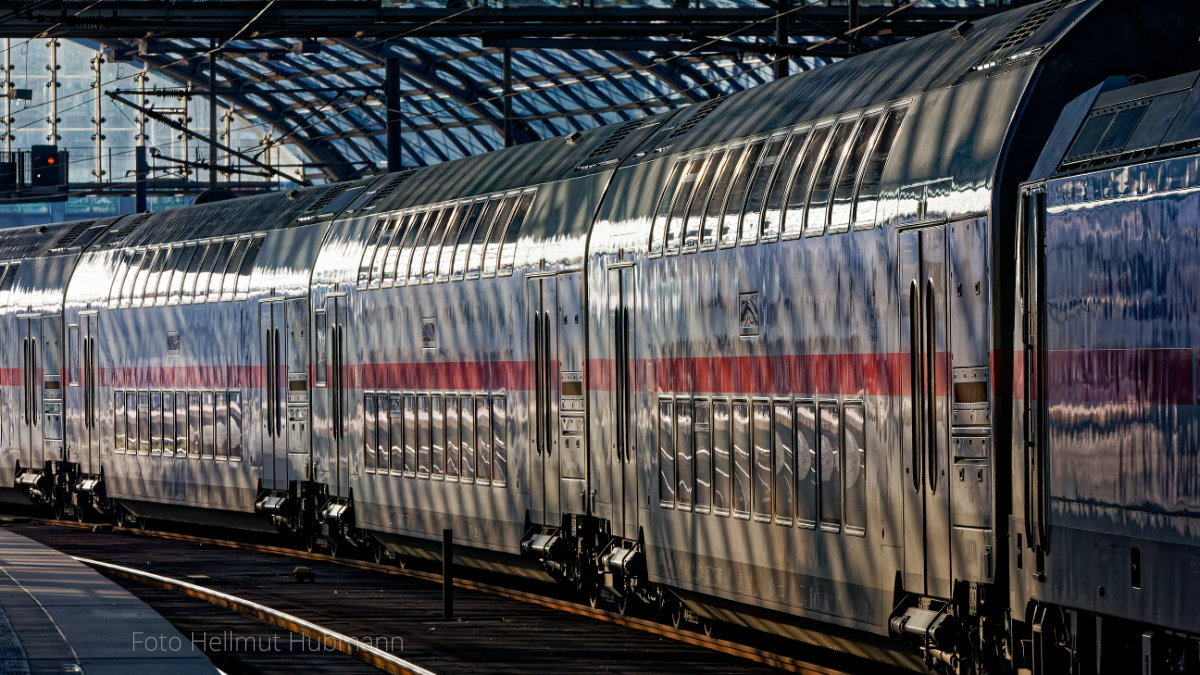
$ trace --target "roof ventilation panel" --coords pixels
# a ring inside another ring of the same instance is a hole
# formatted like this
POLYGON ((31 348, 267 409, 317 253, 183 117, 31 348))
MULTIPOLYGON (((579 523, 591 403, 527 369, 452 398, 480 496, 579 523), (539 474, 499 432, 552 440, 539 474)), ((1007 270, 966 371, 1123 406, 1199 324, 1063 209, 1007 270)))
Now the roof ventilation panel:
POLYGON ((987 70, 1024 57, 1028 53, 1019 51, 1020 47, 1054 16, 1060 10, 1080 0, 1049 0, 1032 12, 995 44, 971 70, 976 71, 987 70))
POLYGON ((368 202, 358 209, 359 213, 372 210, 379 206, 416 172, 416 169, 408 169, 398 174, 381 187, 373 194, 368 202))
POLYGON ((583 163, 576 167, 574 171, 582 171, 594 168, 620 159, 620 157, 609 157, 633 132, 641 126, 644 120, 638 119, 625 122, 609 134, 601 144, 591 151, 583 163))

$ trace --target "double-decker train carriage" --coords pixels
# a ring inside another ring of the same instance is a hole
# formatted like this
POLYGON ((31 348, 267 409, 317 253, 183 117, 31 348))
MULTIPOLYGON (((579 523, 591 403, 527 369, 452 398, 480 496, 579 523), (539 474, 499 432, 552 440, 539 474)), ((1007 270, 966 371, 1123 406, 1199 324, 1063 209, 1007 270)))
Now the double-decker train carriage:
POLYGON ((1189 458, 1194 452, 1195 359, 1191 197, 1197 128, 1190 119, 1200 8, 1179 2, 1151 10, 1123 0, 1051 0, 673 112, 443 164, 370 179, 89 223, 0 232, 4 351, 1 494, 94 516, 152 518, 284 531, 306 542, 371 548, 377 556, 426 554, 449 526, 468 563, 551 576, 625 612, 631 599, 684 615, 770 630, 897 664, 962 672, 1008 665, 1040 672, 1116 672, 1145 656, 1153 673, 1196 666, 1195 598, 1184 581, 1200 560, 1190 525, 1199 493, 1189 458))

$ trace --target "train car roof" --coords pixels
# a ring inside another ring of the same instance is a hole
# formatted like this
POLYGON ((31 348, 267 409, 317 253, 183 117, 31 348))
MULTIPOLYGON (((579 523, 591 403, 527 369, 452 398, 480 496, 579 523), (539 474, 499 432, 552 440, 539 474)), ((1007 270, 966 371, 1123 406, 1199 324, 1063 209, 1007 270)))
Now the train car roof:
POLYGON ((985 79, 1029 64, 1048 51, 1078 19, 1102 0, 1051 0, 959 25, 956 29, 927 35, 734 94, 723 100, 695 105, 676 119, 676 126, 657 152, 679 152, 710 145, 730 137, 731 131, 740 136, 748 136, 901 99, 918 93, 941 89, 975 79, 985 79))
POLYGON ((0 263, 4 263, 80 252, 90 244, 110 225, 120 219, 115 217, 102 219, 82 220, 51 224, 6 228, 0 229, 0 263))
POLYGON ((1077 98, 1062 112, 1048 145, 1030 177, 1035 180, 1118 166, 1195 152, 1200 145, 1200 71, 1143 82, 1133 82, 1123 77, 1112 77, 1077 98))

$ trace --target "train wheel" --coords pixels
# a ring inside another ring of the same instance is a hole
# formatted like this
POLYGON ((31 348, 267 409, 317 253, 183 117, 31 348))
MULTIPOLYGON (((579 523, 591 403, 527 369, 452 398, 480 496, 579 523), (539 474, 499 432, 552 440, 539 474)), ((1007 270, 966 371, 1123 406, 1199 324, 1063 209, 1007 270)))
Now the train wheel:
POLYGON ((328 552, 331 557, 337 557, 339 552, 340 544, 339 540, 332 537, 326 539, 328 550, 328 552))
POLYGON ((315 549, 316 544, 315 543, 316 538, 314 534, 309 533, 304 535, 303 536, 303 542, 304 548, 307 553, 313 553, 315 549))
POLYGON ((707 637, 712 637, 714 632, 714 623, 713 619, 706 617, 700 618, 700 627, 703 633, 707 637))
POLYGON ((589 606, 593 608, 598 608, 600 604, 601 592, 600 584, 593 582, 587 584, 587 598, 589 606))
POLYGON ((122 508, 118 507, 115 510, 115 523, 117 527, 122 528, 128 527, 129 522, 127 513, 122 508))
POLYGON ((628 594, 616 595, 614 602, 616 610, 621 616, 627 616, 629 608, 629 599, 628 594))
POLYGON ((380 542, 373 540, 371 548, 372 552, 372 558, 375 564, 380 565, 385 564, 387 559, 385 547, 380 542))
POLYGON ((669 619, 672 626, 678 630, 683 624, 684 610, 681 602, 671 600, 669 603, 669 619))

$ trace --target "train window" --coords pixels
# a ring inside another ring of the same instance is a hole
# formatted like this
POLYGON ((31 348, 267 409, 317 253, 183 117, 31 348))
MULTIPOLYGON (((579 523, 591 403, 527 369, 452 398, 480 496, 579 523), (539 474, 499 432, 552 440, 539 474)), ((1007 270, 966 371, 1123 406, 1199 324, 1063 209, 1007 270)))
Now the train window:
POLYGON ((492 197, 487 201, 474 235, 470 250, 467 277, 478 277, 482 274, 483 260, 488 238, 497 218, 501 200, 500 197, 492 197))
POLYGON ((667 228, 665 250, 667 254, 674 254, 679 252, 686 215, 702 170, 706 163, 706 158, 702 156, 695 156, 688 163, 684 173, 671 210, 667 228))
POLYGON ((363 251, 361 256, 357 282, 360 287, 366 286, 375 276, 373 272, 375 261, 378 257, 380 245, 388 231, 389 220, 382 218, 378 218, 372 223, 371 230, 364 245, 363 251))
POLYGON ((460 442, 461 452, 461 481, 466 482, 473 482, 476 474, 475 451, 475 415, 474 398, 470 395, 463 395, 460 401, 461 438, 460 442))
POLYGON ((680 179, 686 160, 678 160, 672 167, 669 173, 659 200, 652 225, 649 246, 649 254, 653 256, 662 252, 665 231, 675 197, 679 187, 680 179))
POLYGON ((396 220, 385 218, 379 218, 376 222, 377 230, 373 232, 364 249, 360 263, 358 283, 360 287, 368 285, 378 287, 382 284, 384 276, 384 268, 392 238, 395 236, 396 220))
POLYGON ((176 391, 173 396, 174 412, 173 418, 174 420, 174 451, 177 457, 186 457, 188 450, 187 404, 187 396, 185 392, 181 391, 176 391))
POLYGON ((783 215, 782 238, 786 239, 799 237, 804 230, 804 208, 808 200, 809 189, 813 173, 821 156, 832 127, 826 126, 813 130, 795 172, 789 189, 787 203, 783 215))
POLYGON ((162 453, 164 457, 173 456, 175 452, 175 410, 174 393, 170 391, 165 391, 161 393, 162 401, 162 453))
POLYGON ((174 272, 171 277, 170 285, 168 293, 168 303, 173 304, 178 304, 186 275, 186 271, 196 251, 197 247, 193 244, 187 244, 181 247, 181 254, 175 265, 174 272))
POLYGON ((229 417, 229 460, 234 461, 240 461, 243 457, 243 442, 242 419, 241 392, 231 391, 228 395, 229 417))
POLYGON ((219 299, 223 301, 229 301, 235 299, 237 282, 239 278, 242 262, 247 252, 250 240, 246 238, 242 238, 235 241, 223 279, 219 299))
POLYGON ((231 240, 220 242, 214 262, 213 269, 208 289, 207 298, 209 302, 214 302, 219 301, 224 281, 225 270, 232 255, 235 242, 231 240))
MULTIPOLYGON (((421 212, 411 212, 405 214, 400 229, 397 233, 392 245, 395 252, 394 259, 394 269, 392 276, 394 285, 403 285, 407 283, 408 272, 413 252, 414 243, 418 235, 425 214, 421 212)), ((389 251, 389 260, 393 259, 392 251, 389 251)))
POLYGON ((68 348, 68 386, 78 386, 81 378, 81 365, 79 355, 79 326, 75 324, 68 325, 68 334, 67 338, 68 348))
POLYGON ((215 440, 214 447, 216 460, 227 460, 229 456, 229 432, 227 392, 219 391, 214 393, 214 430, 215 440))
POLYGON ((502 241, 511 221, 520 194, 514 193, 504 197, 498 212, 497 219, 489 237, 484 256, 482 276, 489 277, 496 275, 499 265, 499 258, 502 241))
POLYGON ((216 411, 214 391, 206 391, 201 394, 202 418, 202 430, 201 453, 202 458, 209 459, 214 459, 216 443, 216 411))
POLYGON ((711 192, 714 179, 720 168, 720 163, 723 153, 710 153, 706 160, 686 214, 683 237, 683 252, 695 252, 698 247, 702 223, 711 192))
POLYGON ((428 211, 422 211, 414 214, 412 237, 406 238, 404 250, 399 261, 397 273, 397 282, 403 280, 407 283, 415 284, 420 282, 420 278, 423 272, 424 256, 428 241, 431 222, 434 219, 428 211))
POLYGON ((745 204, 745 199, 749 184, 763 149, 766 143, 766 139, 762 139, 749 145, 740 162, 735 176, 731 179, 730 186, 726 201, 721 231, 720 244, 722 248, 733 246, 737 243, 739 233, 738 229, 745 204))
POLYGON ((800 402, 795 406, 796 455, 797 461, 796 478, 798 493, 796 508, 796 518, 799 525, 803 527, 812 528, 816 526, 818 512, 817 443, 817 423, 815 405, 811 402, 800 402))
POLYGON ((265 241, 265 237, 261 236, 252 239, 249 245, 238 274, 237 291, 237 299, 243 299, 248 297, 251 275, 255 266, 258 257, 265 241))
POLYGON ((794 517, 795 473, 795 444, 791 403, 785 400, 774 403, 775 479, 775 522, 782 525, 791 525, 794 517))
POLYGON ((492 483, 495 487, 506 485, 508 469, 507 458, 508 437, 506 398, 504 395, 497 395, 492 398, 493 453, 493 467, 492 483))
POLYGON ((137 399, 137 393, 134 391, 127 391, 125 395, 126 428, 127 432, 127 441, 126 450, 128 454, 137 454, 139 445, 138 430, 137 399))
MULTIPOLYGON (((4 286, 7 283, 9 270, 16 265, 10 265, 0 264, 0 291, 9 290, 4 286)), ((110 297, 111 295, 111 286, 110 288, 110 297)))
POLYGON ((732 509, 736 517, 748 518, 750 505, 750 468, 751 464, 750 433, 750 413, 749 404, 745 401, 734 401, 732 408, 733 414, 732 447, 733 452, 732 499, 732 509))
POLYGON ((364 394, 363 431, 363 462, 364 470, 368 473, 374 473, 376 469, 376 429, 375 425, 376 405, 376 397, 372 394, 364 394))
POLYGON ((845 232, 849 229, 852 215, 852 200, 861 170, 880 118, 880 113, 873 113, 864 116, 852 141, 849 146, 846 158, 842 164, 833 194, 830 211, 828 232, 833 233, 845 232))
POLYGON ((445 439, 446 433, 443 396, 434 394, 431 398, 432 437, 431 454, 431 471, 433 479, 438 480, 443 478, 445 462, 445 439))
POLYGON ((711 505, 712 469, 710 410, 710 403, 704 399, 697 399, 693 407, 693 432, 695 443, 695 477, 694 506, 695 511, 705 513, 709 511, 711 505))
MULTIPOLYGON (((405 213, 398 218, 390 221, 390 230, 386 242, 381 242, 379 246, 384 247, 386 243, 380 276, 382 285, 389 287, 394 285, 396 280, 396 264, 399 257, 402 243, 413 217, 413 213, 405 213)), ((377 260, 380 255, 376 253, 377 260)))
POLYGON ((145 256, 145 251, 134 251, 127 265, 127 271, 124 278, 120 297, 120 307, 130 307, 132 300, 134 287, 134 283, 141 267, 142 261, 145 256))
POLYGON ((675 450, 675 457, 676 504, 681 508, 690 509, 692 504, 694 485, 694 454, 692 420, 692 404, 690 398, 680 398, 676 403, 675 409, 676 417, 675 450))
POLYGON ((773 501, 773 445, 772 440, 773 425, 771 405, 769 401, 757 401, 753 402, 753 417, 754 477, 752 486, 755 520, 770 521, 773 501))
POLYGON ((421 478, 428 478, 430 474, 431 421, 430 416, 430 397, 426 395, 417 395, 417 404, 418 421, 417 425, 418 441, 417 476, 421 478))
POLYGON ((867 488, 865 454, 865 422, 864 405, 860 402, 848 402, 843 407, 844 437, 844 477, 845 487, 844 520, 846 532, 850 534, 865 535, 867 508, 867 488))
MULTIPOLYGON (((112 280, 110 286, 108 298, 108 306, 113 309, 119 305, 124 279, 127 274, 129 262, 132 254, 128 251, 118 251, 113 254, 112 280)), ((11 279, 15 277, 13 273, 16 265, 9 265, 0 284, 0 291, 6 291, 10 288, 5 288, 3 284, 9 284, 11 279)))
POLYGON ((836 170, 847 150, 856 123, 856 119, 846 119, 838 123, 831 135, 830 141, 814 173, 805 216, 804 236, 815 236, 824 233, 828 215, 828 204, 836 170))
POLYGON ((704 208, 700 239, 700 250, 712 249, 716 247, 723 209, 725 197, 728 191, 731 177, 736 169, 742 147, 738 146, 721 152, 718 156, 713 158, 714 178, 704 208))
POLYGON ((523 226, 530 212, 537 190, 529 190, 522 193, 514 210, 513 216, 507 228, 501 250, 498 274, 502 276, 511 275, 515 264, 516 248, 523 226))
POLYGON ((855 200, 853 222, 855 228, 871 228, 875 222, 882 177, 885 165, 906 113, 906 108, 896 108, 889 111, 885 117, 871 153, 866 163, 855 200))
POLYGON ((207 249, 206 245, 197 243, 193 254, 190 260, 185 274, 181 291, 181 302, 190 303, 193 293, 197 276, 204 259, 207 249))
POLYGON ((327 342, 328 336, 326 311, 322 309, 314 311, 314 329, 316 360, 314 376, 315 376, 315 386, 324 388, 327 384, 328 372, 328 351, 327 342))
POLYGON ((150 397, 148 391, 137 391, 137 415, 138 437, 138 453, 142 455, 149 455, 151 446, 150 397))
POLYGON ((11 291, 16 281, 20 267, 20 262, 5 265, 2 277, 0 277, 0 292, 4 292, 11 291))
POLYGON ((146 251, 132 290, 131 301, 132 306, 141 306, 146 299, 147 283, 159 263, 160 254, 160 250, 154 249, 146 251))
POLYGON ((836 531, 840 529, 841 521, 841 433, 837 401, 819 403, 820 419, 820 521, 822 529, 836 531))
POLYGON ((201 456, 203 443, 202 426, 202 417, 201 396, 199 392, 188 392, 188 409, 189 457, 196 458, 201 456))
POLYGON ((675 485, 675 465, 674 416, 673 400, 669 398, 660 398, 659 403, 658 426, 659 489, 660 505, 673 508, 675 499, 674 493, 675 485))
POLYGON ((453 211, 450 205, 437 210, 437 219, 433 225, 432 233, 424 264, 423 281, 427 283, 436 281, 439 255, 443 250, 453 211))
POLYGON ((391 394, 389 398, 389 431, 388 446, 390 458, 390 474, 399 475, 403 473, 404 463, 404 431, 405 421, 403 396, 399 394, 391 394))
POLYGON ((745 206, 742 216, 740 239, 742 246, 756 243, 759 233, 762 211, 769 184, 775 173, 786 137, 782 135, 776 135, 768 140, 748 187, 745 206))
POLYGON ((183 245, 178 245, 170 248, 158 279, 157 288, 155 292, 156 304, 161 305, 165 304, 169 301, 172 280, 179 264, 179 260, 184 249, 183 245))
POLYGON ((459 474, 460 456, 460 448, 459 441, 461 433, 459 417, 458 398, 454 395, 446 395, 445 400, 445 415, 446 437, 445 460, 445 480, 457 480, 459 474))
POLYGON ((165 247, 158 250, 150 273, 147 278, 147 284, 144 293, 144 304, 148 306, 164 301, 166 299, 160 299, 158 295, 159 286, 163 283, 164 272, 168 279, 170 274, 167 265, 170 254, 170 249, 165 247))
POLYGON ((470 204, 466 202, 461 202, 453 208, 453 215, 448 219, 444 237, 439 251, 436 281, 448 281, 453 270, 455 247, 461 232, 470 204))
POLYGON ((730 443, 730 403, 726 400, 714 400, 712 406, 713 411, 712 438, 714 471, 713 472, 713 511, 719 515, 728 515, 730 507, 732 469, 730 443))
POLYGON ((417 416, 415 396, 407 393, 404 397, 404 422, 405 426, 404 439, 404 450, 405 454, 403 467, 404 475, 412 477, 416 475, 417 457, 417 416))
POLYGON ((469 256, 469 247, 474 235, 474 231, 478 225, 485 204, 484 200, 477 200, 471 204, 463 223, 456 242, 451 276, 452 280, 464 279, 466 273, 469 256))
POLYGON ((793 133, 789 137, 763 205, 763 210, 760 222, 760 236, 763 241, 770 241, 778 238, 780 231, 786 192, 808 137, 808 129, 793 133))
POLYGON ((220 258, 221 243, 213 241, 206 244, 203 260, 196 277, 196 281, 193 292, 193 303, 204 303, 208 297, 209 282, 220 258))
POLYGON ((389 472, 390 452, 390 445, 388 436, 390 431, 390 411, 389 398, 387 394, 378 394, 375 401, 376 407, 375 426, 371 437, 376 450, 376 468, 378 473, 384 474, 389 472))
POLYGON ((477 395, 476 400, 476 456, 477 460, 476 483, 485 485, 490 483, 491 476, 492 452, 492 434, 489 401, 487 395, 477 395))
POLYGON ((119 453, 125 453, 127 441, 126 430, 125 396, 123 392, 119 391, 114 393, 114 452, 119 453))

